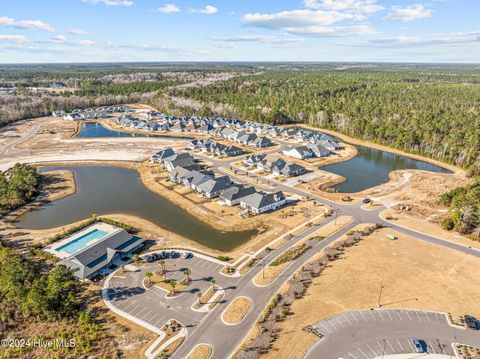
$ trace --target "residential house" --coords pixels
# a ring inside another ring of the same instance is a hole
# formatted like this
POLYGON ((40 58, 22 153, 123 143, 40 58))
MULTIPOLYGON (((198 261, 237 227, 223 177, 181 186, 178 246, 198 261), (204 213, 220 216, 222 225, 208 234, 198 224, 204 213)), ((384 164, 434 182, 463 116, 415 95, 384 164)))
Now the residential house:
POLYGON ((317 158, 325 157, 329 156, 331 153, 331 151, 320 144, 316 143, 314 144, 310 144, 310 143, 305 146, 312 152, 313 157, 319 157, 317 158))
POLYGON ((215 154, 219 156, 228 156, 228 157, 240 155, 244 153, 243 149, 240 148, 235 146, 226 146, 220 145, 215 148, 215 154))
POLYGON ((306 169, 302 166, 295 163, 286 163, 282 165, 284 166, 274 166, 272 169, 272 173, 276 175, 276 176, 291 177, 300 175, 306 173, 306 169))
POLYGON ((196 187, 196 191, 200 194, 208 198, 212 198, 217 197, 224 191, 232 186, 232 183, 229 177, 225 175, 220 177, 209 179, 200 184, 196 187))
POLYGON ((72 113, 65 115, 64 118, 65 120, 74 121, 78 121, 83 119, 82 115, 81 115, 78 113, 76 113, 72 112, 72 113))
POLYGON ((164 158, 164 163, 167 170, 170 172, 176 167, 178 166, 185 167, 191 167, 195 165, 195 160, 190 154, 186 153, 177 153, 179 154, 174 154, 174 155, 165 159, 164 158))
POLYGON ((256 192, 244 197, 240 201, 240 206, 246 209, 255 214, 260 214, 269 211, 277 209, 285 205, 287 201, 283 193, 282 192, 270 193, 256 192))
POLYGON ((260 162, 266 158, 267 154, 261 153, 259 154, 253 154, 246 157, 245 158, 243 161, 244 166, 247 167, 253 167, 257 166, 260 162))
POLYGON ((239 204, 241 200, 245 197, 250 195, 256 192, 255 188, 251 186, 250 187, 246 187, 239 185, 232 185, 231 187, 223 191, 220 195, 222 201, 229 206, 233 206, 239 204))
POLYGON ((314 155, 312 151, 306 146, 298 146, 296 147, 289 147, 282 151, 282 153, 286 156, 299 159, 308 159, 313 157, 314 155))
POLYGON ((173 149, 171 148, 167 148, 165 149, 160 151, 156 153, 150 157, 150 162, 155 163, 163 163, 165 159, 166 159, 175 155, 175 153, 173 149))
POLYGON ((268 147, 273 145, 272 141, 269 138, 265 137, 257 137, 252 141, 247 144, 251 147, 257 148, 261 148, 268 147))

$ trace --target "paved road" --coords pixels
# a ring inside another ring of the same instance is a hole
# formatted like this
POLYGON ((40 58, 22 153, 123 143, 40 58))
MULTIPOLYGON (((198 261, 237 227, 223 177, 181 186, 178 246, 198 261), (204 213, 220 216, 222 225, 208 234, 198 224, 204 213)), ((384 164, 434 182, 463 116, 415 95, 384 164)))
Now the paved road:
MULTIPOLYGON (((320 242, 313 243, 311 248, 287 267, 285 271, 268 286, 261 288, 254 285, 251 280, 262 268, 260 263, 242 277, 233 279, 223 278, 218 272, 218 268, 203 269, 192 264, 192 272, 203 275, 214 276, 221 286, 228 285, 233 288, 226 291, 223 303, 219 303, 211 313, 203 314, 184 309, 191 303, 193 294, 182 294, 175 303, 162 297, 162 293, 156 290, 145 291, 141 285, 142 274, 130 277, 126 281, 116 278, 111 283, 112 300, 121 308, 158 327, 172 317, 189 326, 187 339, 172 357, 177 358, 185 358, 195 345, 202 342, 211 344, 214 349, 213 358, 228 358, 241 343, 245 336, 261 314, 271 298, 293 273, 314 255, 360 223, 381 223, 399 232, 436 245, 480 258, 480 251, 438 238, 413 231, 385 221, 379 216, 384 207, 369 212, 361 209, 359 204, 347 204, 337 203, 269 178, 269 183, 277 189, 313 199, 320 203, 327 204, 334 209, 336 215, 321 224, 326 224, 337 216, 348 215, 355 218, 355 222, 320 242), (240 295, 254 298, 254 306, 242 322, 235 326, 227 326, 220 320, 220 314, 232 299, 240 295), (224 285, 223 280, 229 281, 224 285)), ((314 232, 317 228, 311 227, 267 255, 263 264, 268 262, 288 247, 314 232)), ((242 158, 217 159, 198 155, 196 156, 209 161, 218 172, 222 172, 221 168, 227 168, 242 158)), ((15 149, 15 145, 33 135, 37 129, 32 128, 23 139, 14 142, 2 149, 2 154, 22 153, 15 149)), ((80 141, 73 141, 68 150, 78 150, 82 148, 80 141)), ((280 148, 266 149, 267 152, 279 152, 289 144, 281 142, 280 148)), ((229 173, 231 177, 240 182, 245 180, 229 173)), ((207 284, 199 281, 200 290, 207 284)))
POLYGON ((406 310, 383 309, 377 310, 354 311, 341 314, 321 321, 313 326, 326 337, 317 342, 308 352, 304 358, 309 359, 323 358, 334 359, 340 358, 349 359, 370 359, 388 354, 415 353, 411 339, 415 337, 422 341, 424 348, 430 353, 453 355, 452 343, 461 343, 478 347, 480 343, 480 331, 477 331, 450 326, 445 314, 413 310, 406 310))

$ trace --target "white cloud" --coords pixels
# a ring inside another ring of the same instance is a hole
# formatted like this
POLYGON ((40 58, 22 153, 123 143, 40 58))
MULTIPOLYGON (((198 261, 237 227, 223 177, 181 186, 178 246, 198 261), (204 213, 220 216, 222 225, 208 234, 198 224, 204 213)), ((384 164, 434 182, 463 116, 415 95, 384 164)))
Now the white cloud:
POLYGON ((379 5, 376 0, 303 0, 305 7, 311 9, 320 9, 334 11, 342 11, 353 12, 363 14, 372 14, 377 12, 383 10, 383 6, 379 5))
POLYGON ((420 19, 428 18, 432 16, 432 11, 421 4, 415 4, 410 6, 404 7, 394 6, 384 19, 386 20, 407 22, 420 19))
POLYGON ((480 32, 471 32, 467 33, 451 33, 429 34, 421 36, 402 36, 372 39, 365 43, 353 46, 372 47, 383 47, 387 48, 394 47, 405 47, 434 46, 443 45, 452 46, 470 44, 476 43, 480 45, 480 32))
POLYGON ((201 9, 195 9, 191 8, 187 11, 189 12, 192 13, 200 13, 210 15, 214 14, 218 12, 218 9, 215 7, 211 5, 208 5, 201 9))
POLYGON ((181 12, 181 10, 177 5, 173 4, 165 4, 165 5, 160 7, 156 9, 156 11, 164 13, 176 13, 181 12))
POLYGON ((54 30, 50 25, 40 20, 16 20, 9 17, 4 16, 0 18, 0 26, 10 27, 20 29, 38 30, 42 30, 46 31, 53 32, 54 30))
POLYGON ((98 44, 95 41, 87 39, 77 40, 68 40, 67 36, 61 35, 57 35, 47 39, 39 39, 35 41, 36 43, 43 44, 53 44, 62 45, 70 47, 90 47, 98 44))
POLYGON ((0 43, 4 42, 7 43, 23 44, 28 42, 29 41, 27 37, 22 35, 0 35, 0 43))
POLYGON ((221 42, 256 42, 278 44, 286 44, 299 43, 305 40, 301 38, 279 38, 274 36, 260 35, 239 35, 237 36, 210 37, 211 40, 221 42))
POLYGON ((103 4, 107 6, 124 6, 126 7, 131 6, 135 3, 133 1, 129 0, 80 0, 85 3, 96 4, 103 4))
POLYGON ((206 15, 214 14, 218 12, 218 9, 216 7, 209 5, 208 4, 205 8, 198 11, 199 13, 208 14, 206 15))
POLYGON ((77 40, 72 42, 68 44, 70 44, 74 46, 92 46, 96 45, 95 41, 89 40, 77 40))
POLYGON ((73 28, 68 31, 70 34, 79 36, 83 35, 87 35, 88 33, 87 31, 77 28, 73 28))
POLYGON ((218 48, 225 49, 235 49, 239 48, 238 46, 232 43, 225 43, 227 44, 222 44, 218 45, 218 48))
POLYGON ((368 25, 329 26, 335 23, 346 20, 358 20, 362 18, 357 14, 335 11, 307 10, 298 10, 286 11, 270 14, 250 13, 243 16, 242 22, 247 25, 253 26, 286 32, 292 34, 299 35, 323 37, 340 36, 361 35, 372 34, 376 32, 368 25))

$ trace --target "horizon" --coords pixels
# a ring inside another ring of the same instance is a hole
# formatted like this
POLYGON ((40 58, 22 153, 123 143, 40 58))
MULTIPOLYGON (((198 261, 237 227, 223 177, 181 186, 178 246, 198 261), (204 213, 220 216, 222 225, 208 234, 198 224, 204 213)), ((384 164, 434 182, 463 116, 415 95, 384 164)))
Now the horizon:
POLYGON ((168 62, 177 63, 247 62, 304 63, 330 62, 359 63, 477 64, 480 60, 480 31, 476 17, 480 6, 467 0, 283 0, 272 3, 264 3, 246 0, 240 4, 219 0, 194 1, 190 0, 72 0, 67 3, 57 0, 34 1, 25 0, 4 4, 0 13, 0 64, 44 64, 168 62))

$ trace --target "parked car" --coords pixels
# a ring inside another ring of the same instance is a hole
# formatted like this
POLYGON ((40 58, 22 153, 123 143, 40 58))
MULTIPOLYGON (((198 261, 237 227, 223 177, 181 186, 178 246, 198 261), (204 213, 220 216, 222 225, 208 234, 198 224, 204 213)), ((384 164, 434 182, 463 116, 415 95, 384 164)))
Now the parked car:
POLYGON ((413 339, 412 337, 412 343, 414 347, 416 352, 419 353, 425 353, 426 351, 421 341, 418 339, 414 337, 413 339))
POLYGON ((186 252, 184 253, 183 253, 181 257, 184 259, 188 259, 194 256, 193 255, 191 252, 186 252))
POLYGON ((170 258, 176 258, 180 257, 180 254, 178 252, 172 251, 171 254, 170 258))
POLYGON ((465 315, 465 321, 467 328, 475 330, 479 327, 479 323, 477 319, 469 315, 465 315))
POLYGON ((362 202, 363 204, 367 204, 371 202, 372 201, 368 198, 365 198, 362 202))
POLYGON ((152 256, 150 255, 148 256, 146 256, 145 259, 147 262, 152 262, 156 259, 152 256))

